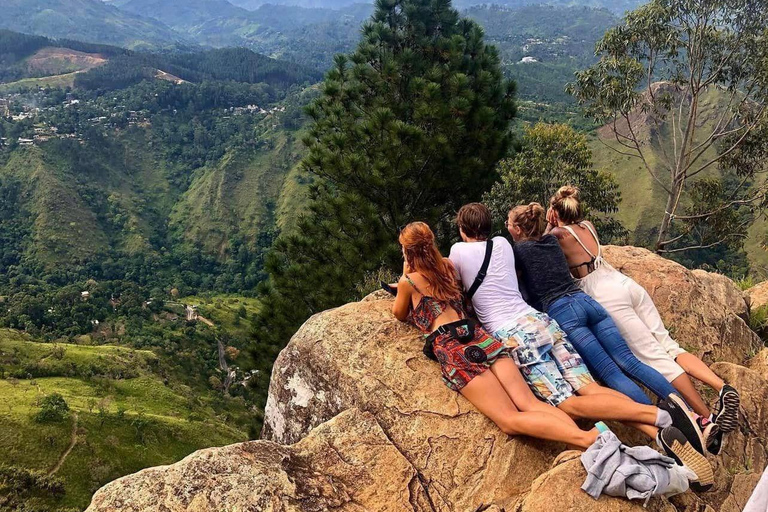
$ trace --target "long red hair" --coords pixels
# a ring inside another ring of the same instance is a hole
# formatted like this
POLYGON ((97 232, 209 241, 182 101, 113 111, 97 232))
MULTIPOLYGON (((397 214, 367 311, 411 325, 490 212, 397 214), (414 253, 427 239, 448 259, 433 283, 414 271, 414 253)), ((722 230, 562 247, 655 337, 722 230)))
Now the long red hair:
POLYGON ((461 292, 456 277, 454 268, 450 261, 443 257, 436 246, 434 234, 428 225, 422 222, 414 222, 405 226, 400 233, 399 241, 404 250, 406 260, 412 271, 418 272, 429 283, 432 296, 439 300, 443 301, 460 298, 461 292))

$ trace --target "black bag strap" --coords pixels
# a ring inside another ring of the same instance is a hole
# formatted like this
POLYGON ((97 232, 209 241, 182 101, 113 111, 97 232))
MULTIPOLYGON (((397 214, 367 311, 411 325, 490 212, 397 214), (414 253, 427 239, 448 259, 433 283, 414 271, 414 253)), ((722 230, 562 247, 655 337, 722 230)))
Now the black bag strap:
POLYGON ((488 239, 486 243, 486 249, 484 259, 480 269, 471 287, 467 290, 466 295, 470 301, 486 277, 493 249, 493 243, 492 239, 488 239))

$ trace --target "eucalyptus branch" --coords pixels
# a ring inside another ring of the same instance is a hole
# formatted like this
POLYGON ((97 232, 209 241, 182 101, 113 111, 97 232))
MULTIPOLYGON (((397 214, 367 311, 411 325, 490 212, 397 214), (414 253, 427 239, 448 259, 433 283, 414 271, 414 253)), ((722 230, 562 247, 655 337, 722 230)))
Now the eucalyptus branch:
POLYGON ((695 215, 679 216, 675 216, 675 219, 680 220, 687 221, 707 218, 712 216, 734 206, 748 205, 766 197, 766 192, 764 191, 750 198, 742 200, 733 200, 709 212, 695 215))
POLYGON ((746 131, 740 137, 729 149, 722 153, 712 160, 705 164, 697 170, 689 174, 689 178, 695 176, 699 174, 711 166, 718 162, 738 149, 747 136, 752 130, 746 131))

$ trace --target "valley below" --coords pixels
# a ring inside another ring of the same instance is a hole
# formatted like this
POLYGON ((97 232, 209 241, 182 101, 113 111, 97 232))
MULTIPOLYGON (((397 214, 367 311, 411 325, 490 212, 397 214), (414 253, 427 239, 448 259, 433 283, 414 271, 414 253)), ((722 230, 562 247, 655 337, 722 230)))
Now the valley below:
MULTIPOLYGON (((285 392, 293 384, 270 383, 274 361, 285 346, 256 335, 270 312, 263 299, 270 290, 270 264, 285 257, 285 241, 306 226, 328 181, 306 170, 317 99, 343 88, 332 80, 337 55, 352 52, 366 33, 375 5, 344 0, 269 2, 246 0, 5 0, 0 10, 0 511, 69 512, 85 510, 98 488, 148 467, 175 464, 196 451, 266 437, 282 443, 297 441, 319 424, 318 439, 334 439, 335 410, 315 417, 282 418, 266 395, 285 392), (306 420, 301 436, 282 432, 306 420)), ((508 0, 490 5, 461 0, 454 7, 481 27, 484 41, 495 47, 502 76, 515 82, 516 115, 509 124, 511 156, 521 151, 521 133, 536 123, 564 123, 587 137, 593 167, 612 177, 621 195, 613 216, 626 229, 622 244, 652 248, 666 197, 638 159, 619 154, 608 129, 587 116, 565 88, 577 72, 595 63, 595 42, 640 1, 551 1, 546 6, 524 0, 508 0)), ((743 249, 720 248, 674 259, 688 267, 726 275, 745 288, 768 277, 767 225, 762 217, 753 223, 743 249)), ((346 384, 345 413, 336 421, 354 430, 369 426, 366 442, 390 444, 387 411, 369 411, 346 384)), ((346 308, 318 314, 304 331, 341 311, 385 312, 382 296, 358 303, 394 271, 384 268, 360 281, 346 308)), ((669 127, 648 124, 644 135, 652 165, 669 153, 669 127)), ((702 128, 710 128, 722 98, 714 88, 708 96, 702 128)), ((739 308, 739 321, 765 333, 765 309, 750 317, 739 308)), ((545 467, 539 465, 513 497, 519 501, 545 467)), ((524 441, 508 441, 527 453, 540 450, 524 441)), ((307 454, 325 457, 308 436, 307 454)), ((733 456, 738 471, 751 474, 742 457, 733 456)), ((433 492, 414 479, 420 497, 433 492)), ((400 339, 410 335, 387 320, 400 339)), ((279 446, 287 457, 301 449, 279 446)), ((416 471, 398 455, 403 471, 416 471)), ((746 365, 745 353, 729 361, 746 365)), ((463 494, 462 486, 453 486, 453 497, 463 494)), ((702 177, 720 177, 715 167, 702 177)), ((548 466, 552 449, 542 448, 548 466)), ((440 398, 438 409, 454 401, 440 398)))

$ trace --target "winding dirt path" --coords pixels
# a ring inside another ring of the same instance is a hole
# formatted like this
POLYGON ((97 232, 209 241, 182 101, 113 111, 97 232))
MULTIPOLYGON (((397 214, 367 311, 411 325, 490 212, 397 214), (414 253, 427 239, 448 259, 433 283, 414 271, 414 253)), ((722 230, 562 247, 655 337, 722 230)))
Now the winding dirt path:
POLYGON ((215 327, 215 324, 210 320, 200 315, 198 315, 198 320, 207 325, 210 327, 215 327))
POLYGON ((70 442, 67 448, 61 455, 55 466, 48 472, 46 476, 51 476, 55 474, 60 468, 63 464, 70 453, 76 444, 77 440, 78 415, 75 411, 73 415, 73 419, 74 418, 70 442))

